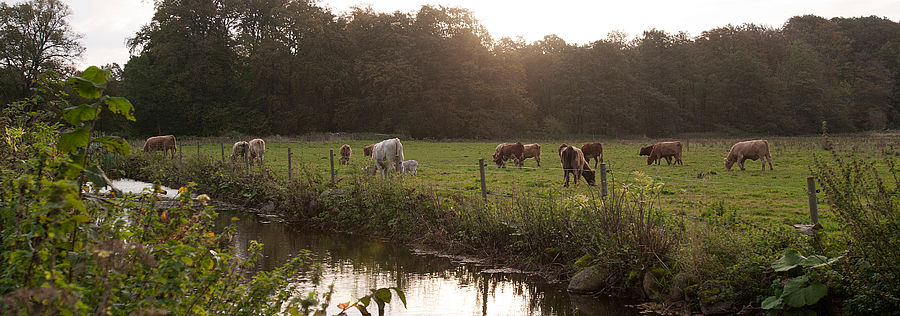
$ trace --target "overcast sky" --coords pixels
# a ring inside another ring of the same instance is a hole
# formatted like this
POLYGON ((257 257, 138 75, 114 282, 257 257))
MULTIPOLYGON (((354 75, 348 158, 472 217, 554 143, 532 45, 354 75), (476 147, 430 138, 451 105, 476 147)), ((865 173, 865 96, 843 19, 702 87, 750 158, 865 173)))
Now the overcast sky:
MULTIPOLYGON (((553 0, 547 1, 513 0, 324 0, 318 3, 339 13, 357 5, 370 5, 378 12, 415 12, 422 4, 441 5, 466 8, 472 11, 477 19, 487 28, 493 38, 522 36, 529 42, 541 39, 545 35, 554 33, 570 43, 581 44, 604 38, 613 30, 622 31, 633 37, 648 29, 654 28, 674 33, 685 31, 694 36, 705 30, 730 24, 751 23, 779 27, 791 16, 813 14, 829 18, 838 16, 851 17, 874 15, 900 21, 900 0, 680 0, 625 0, 613 1, 591 0, 553 0)), ((80 68, 89 65, 101 65, 114 62, 124 65, 128 58, 125 38, 132 36, 143 25, 149 22, 153 14, 153 1, 149 0, 66 0, 73 12, 71 23, 76 32, 83 34, 82 44, 87 48, 80 68)))

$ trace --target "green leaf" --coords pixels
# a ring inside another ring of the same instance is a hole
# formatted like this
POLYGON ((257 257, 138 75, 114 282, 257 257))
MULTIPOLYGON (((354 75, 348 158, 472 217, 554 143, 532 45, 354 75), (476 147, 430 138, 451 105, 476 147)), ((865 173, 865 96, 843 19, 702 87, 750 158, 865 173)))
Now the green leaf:
POLYGON ((778 309, 782 306, 783 302, 784 301, 780 298, 776 296, 768 296, 761 304, 761 308, 764 309, 778 309))
POLYGON ((97 116, 100 113, 101 109, 98 104, 89 104, 91 105, 84 104, 77 106, 70 107, 65 109, 63 113, 63 117, 66 121, 72 125, 80 125, 82 122, 94 120, 97 116))
POLYGON ((796 267, 806 258, 800 254, 796 250, 787 248, 782 256, 782 257, 772 263, 772 267, 775 271, 780 272, 787 271, 796 267))
POLYGON ((70 153, 89 144, 90 128, 84 125, 83 127, 77 128, 67 132, 61 133, 57 144, 58 150, 64 153, 70 153))
POLYGON ((119 137, 113 136, 105 136, 94 139, 93 142, 102 143, 110 152, 114 152, 123 155, 129 155, 131 149, 129 144, 123 139, 119 137))
POLYGON ((359 301, 363 306, 367 306, 370 304, 371 296, 368 296, 368 295, 364 297, 359 299, 359 301))
POLYGON ((799 307, 816 304, 816 303, 827 294, 828 287, 822 283, 816 283, 810 284, 810 286, 802 288, 789 295, 786 295, 784 299, 786 304, 792 307, 799 307))
POLYGON ((95 66, 91 66, 82 72, 81 77, 89 81, 94 84, 101 85, 106 83, 110 74, 110 69, 101 69, 95 66))
POLYGON ((390 303, 392 296, 392 295, 389 289, 385 288, 382 288, 377 290, 374 294, 375 297, 384 302, 389 303, 390 303))
POLYGON ((393 289, 397 294, 404 306, 405 308, 407 304, 406 301, 405 294, 400 288, 396 287, 392 287, 391 289, 393 289))
POLYGON ((132 104, 126 98, 120 97, 109 97, 104 99, 104 101, 107 106, 112 112, 125 116, 128 120, 132 121, 136 120, 133 114, 134 108, 132 104))
POLYGON ((73 77, 68 79, 68 82, 81 97, 88 99, 98 99, 101 95, 101 91, 106 87, 96 85, 91 81, 87 79, 80 77, 73 77))
POLYGON ((181 258, 181 261, 187 265, 191 266, 194 263, 193 258, 186 256, 181 258))

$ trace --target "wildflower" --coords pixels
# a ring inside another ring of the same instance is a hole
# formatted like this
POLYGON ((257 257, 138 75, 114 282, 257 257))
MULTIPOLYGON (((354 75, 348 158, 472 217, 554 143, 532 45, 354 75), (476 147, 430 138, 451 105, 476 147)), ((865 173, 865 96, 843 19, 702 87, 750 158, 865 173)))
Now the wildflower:
POLYGON ((206 194, 202 194, 196 197, 196 199, 203 205, 207 205, 207 203, 210 199, 210 197, 206 194))

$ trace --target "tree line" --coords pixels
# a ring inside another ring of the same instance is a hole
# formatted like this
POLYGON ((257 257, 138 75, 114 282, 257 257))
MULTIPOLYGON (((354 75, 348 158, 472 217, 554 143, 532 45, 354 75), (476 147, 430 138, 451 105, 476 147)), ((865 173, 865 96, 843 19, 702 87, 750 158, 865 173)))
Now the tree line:
MULTIPOLYGON (((554 34, 530 43, 520 38, 493 38, 467 9, 425 6, 413 13, 385 13, 358 7, 339 15, 308 0, 237 1, 233 0, 179 1, 157 0, 153 20, 127 41, 133 57, 120 69, 116 67, 110 92, 126 97, 137 105, 137 124, 120 121, 101 122, 100 128, 138 136, 162 134, 196 135, 275 134, 291 135, 326 131, 399 133, 418 138, 482 138, 521 135, 645 135, 653 137, 691 133, 766 134, 792 135, 818 133, 824 120, 832 133, 876 130, 900 127, 900 24, 882 17, 826 18, 810 15, 792 17, 779 28, 749 24, 724 26, 702 32, 699 36, 651 29, 633 38, 616 31, 588 45, 569 44, 554 34)), ((19 73, 6 62, 2 72, 19 73)))

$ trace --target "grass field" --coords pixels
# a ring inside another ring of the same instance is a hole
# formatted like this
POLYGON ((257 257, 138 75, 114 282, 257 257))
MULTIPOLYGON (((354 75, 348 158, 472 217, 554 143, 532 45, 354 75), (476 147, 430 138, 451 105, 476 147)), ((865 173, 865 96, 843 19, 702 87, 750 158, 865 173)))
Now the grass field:
MULTIPOLYGON (((746 161, 746 171, 740 171, 736 163, 731 171, 725 171, 723 160, 732 144, 741 139, 679 139, 684 143, 683 166, 646 165, 646 157, 638 156, 639 147, 656 141, 644 140, 600 140, 604 146, 604 161, 607 165, 609 185, 619 187, 633 183, 643 174, 665 184, 660 192, 660 202, 663 209, 680 214, 697 215, 703 212, 729 212, 740 217, 775 222, 805 222, 809 220, 806 181, 815 158, 832 159, 832 153, 822 149, 823 137, 769 137, 775 171, 761 171, 761 161, 746 161)), ((481 196, 478 159, 485 158, 485 174, 489 198, 496 199, 524 195, 540 197, 599 194, 599 187, 589 187, 581 180, 577 188, 564 188, 563 172, 555 149, 564 141, 542 141, 542 162, 539 168, 533 159, 527 159, 523 169, 515 168, 510 160, 506 169, 498 169, 490 159, 498 141, 449 142, 403 140, 405 158, 419 161, 419 175, 402 181, 413 181, 444 195, 481 196)), ((363 156, 362 147, 377 140, 301 141, 274 138, 267 140, 266 166, 287 177, 288 147, 293 151, 292 161, 295 174, 301 169, 320 173, 326 181, 330 180, 329 150, 334 150, 337 179, 364 175, 362 168, 370 164, 372 159, 363 156), (351 145, 353 153, 350 165, 339 165, 338 148, 345 143, 351 145)), ((874 161, 897 155, 900 150, 900 135, 832 137, 837 152, 842 155, 854 154, 874 161)), ((197 144, 202 142, 200 156, 209 159, 220 159, 222 143, 227 160, 233 140, 205 139, 179 140, 183 149, 183 159, 191 159, 197 155, 197 144)), ((829 217, 827 205, 820 203, 820 217, 826 224, 829 217)), ((585 141, 565 140, 570 145, 581 146, 585 141)))

